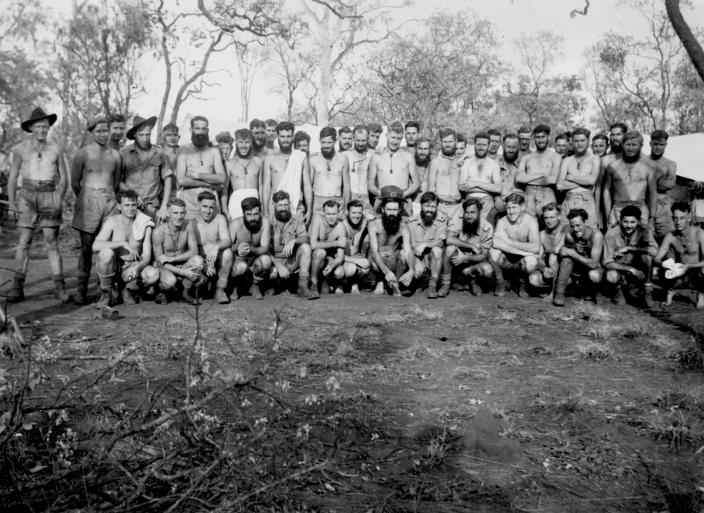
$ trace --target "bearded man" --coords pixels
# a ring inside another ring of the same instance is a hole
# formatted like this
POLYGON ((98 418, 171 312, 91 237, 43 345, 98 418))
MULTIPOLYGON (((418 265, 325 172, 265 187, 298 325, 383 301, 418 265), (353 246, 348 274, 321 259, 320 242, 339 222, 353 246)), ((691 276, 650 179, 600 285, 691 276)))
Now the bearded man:
POLYGON ((256 118, 250 121, 249 127, 253 137, 252 148, 253 154, 263 159, 269 152, 268 148, 266 147, 267 141, 267 135, 266 124, 261 120, 256 118))
POLYGON ((420 185, 420 189, 413 195, 413 216, 418 215, 420 211, 420 196, 428 190, 428 171, 431 158, 431 142, 429 138, 423 136, 416 138, 415 145, 414 157, 416 169, 420 185))
MULTIPOLYGON (((269 249, 271 238, 271 228, 269 220, 262 215, 261 202, 255 198, 247 198, 242 201, 241 206, 244 216, 231 222, 230 227, 230 237, 232 241, 232 250, 235 256, 231 277, 235 278, 236 286, 239 290, 246 272, 251 271, 252 275, 252 282, 249 293, 257 300, 263 299, 262 288, 264 279, 269 277, 272 265, 269 249)), ((237 298, 236 293, 231 297, 237 298)))
POLYGON ((485 221, 494 206, 494 196, 501 193, 502 187, 500 170, 498 162, 488 157, 488 151, 490 136, 485 133, 477 133, 474 139, 474 156, 470 158, 465 158, 460 171, 460 190, 468 197, 479 199, 483 206, 480 215, 485 221))
POLYGON ((444 218, 451 221, 460 215, 462 197, 460 189, 460 172, 461 162, 456 155, 456 132, 450 128, 442 128, 438 135, 441 145, 441 151, 437 158, 431 160, 428 171, 427 190, 436 194, 439 199, 438 209, 444 218))
MULTIPOLYGON (((320 139, 321 153, 312 155, 309 159, 313 196, 313 215, 323 215, 323 204, 329 201, 335 201, 339 207, 346 205, 350 198, 350 181, 349 162, 346 156, 335 151, 335 129, 331 127, 325 127, 320 132, 320 139)), ((313 240, 311 237, 311 245, 313 240)))
MULTIPOLYGON (((443 252, 446 236, 447 222, 443 215, 438 215, 438 197, 434 192, 428 191, 420 197, 421 209, 420 214, 408 221, 408 228, 410 233, 412 246, 415 257, 414 262, 414 276, 418 281, 427 271, 430 275, 427 295, 428 299, 436 299, 439 295, 437 288, 443 264, 443 252)), ((449 283, 443 283, 442 297, 446 296, 449 289, 449 283)))
POLYGON ((526 212, 537 217, 542 211, 543 206, 556 201, 555 188, 559 175, 562 158, 559 154, 548 149, 550 129, 547 125, 537 125, 533 131, 533 138, 536 148, 535 152, 530 153, 520 160, 516 183, 525 185, 526 193, 525 198, 526 212))

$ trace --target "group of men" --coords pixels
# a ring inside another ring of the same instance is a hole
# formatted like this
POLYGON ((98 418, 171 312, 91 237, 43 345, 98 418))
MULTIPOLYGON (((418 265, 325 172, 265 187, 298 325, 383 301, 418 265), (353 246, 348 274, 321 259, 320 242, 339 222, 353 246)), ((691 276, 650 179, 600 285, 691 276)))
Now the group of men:
POLYGON ((653 280, 666 290, 665 305, 682 279, 697 291, 697 308, 704 308, 704 230, 692 222, 690 204, 673 200, 677 165, 664 156, 668 135, 660 129, 651 134, 649 156, 642 153, 643 137, 620 123, 611 125, 608 136, 580 128, 555 138, 550 146, 550 128, 544 125, 503 135, 496 129, 475 134, 471 148, 464 137, 447 127, 437 132, 437 149, 416 121, 388 125, 385 147, 378 145, 383 129, 377 124, 322 129, 319 134, 320 152, 310 153, 311 137, 288 122, 252 120, 249 129, 220 133, 211 144, 207 119, 199 115, 190 120, 191 143, 180 146, 178 127, 171 123, 162 128, 163 146, 150 143, 156 119, 136 116, 127 132, 124 117, 96 118, 87 125, 93 141, 77 152, 67 173, 61 150, 46 137, 57 116, 36 108, 21 127, 31 135, 14 150, 9 185, 10 211, 15 214, 20 232, 15 273, 9 300, 21 301, 31 239, 36 226, 42 226, 58 300, 88 303, 88 284, 94 257, 101 291, 99 304, 126 303, 152 297, 160 304, 178 298, 193 303, 210 296, 225 304, 247 292, 259 300, 269 291, 287 293, 296 275, 298 296, 315 300, 323 290, 341 294, 369 286, 377 294, 401 295, 425 287, 429 298, 446 297, 454 286, 479 296, 492 279, 495 294, 502 297, 511 286, 522 296, 531 292, 562 306, 571 283, 576 294, 594 300, 600 282, 614 302, 624 302, 623 285, 636 285, 646 306, 652 303, 653 280), (67 295, 57 237, 62 218, 62 199, 69 184, 76 197, 73 224, 81 239, 75 298, 67 295))

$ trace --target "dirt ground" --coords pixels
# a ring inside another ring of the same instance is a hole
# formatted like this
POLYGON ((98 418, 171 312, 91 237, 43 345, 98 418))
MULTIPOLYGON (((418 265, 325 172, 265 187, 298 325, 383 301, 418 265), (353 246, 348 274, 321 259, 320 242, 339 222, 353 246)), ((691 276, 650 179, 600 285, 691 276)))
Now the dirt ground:
MULTIPOLYGON (((6 350, 0 365, 0 382, 19 382, 37 364, 37 384, 24 396, 22 424, 2 449, 0 500, 14 511, 103 511, 536 512, 642 511, 680 513, 704 510, 704 362, 700 347, 704 316, 682 297, 669 312, 572 302, 560 310, 538 299, 475 297, 454 290, 447 299, 429 300, 424 297, 326 296, 314 303, 277 295, 258 302, 246 297, 229 305, 206 304, 198 309, 184 304, 121 306, 119 321, 104 320, 93 307, 56 306, 40 242, 33 250, 25 303, 8 306, 8 314, 17 317, 30 350, 6 350)), ((10 277, 12 231, 0 233, 0 284, 10 277)), ((73 249, 65 245, 67 277, 76 269, 73 249)), ((1 406, 10 408, 7 392, 1 406)))

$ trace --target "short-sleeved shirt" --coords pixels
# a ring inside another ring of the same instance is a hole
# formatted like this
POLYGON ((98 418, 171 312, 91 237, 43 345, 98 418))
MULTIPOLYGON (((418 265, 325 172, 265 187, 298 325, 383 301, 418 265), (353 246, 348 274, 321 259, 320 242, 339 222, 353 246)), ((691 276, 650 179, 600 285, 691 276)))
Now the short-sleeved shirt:
POLYGON ((290 240, 298 238, 308 234, 302 216, 297 215, 288 220, 285 224, 274 217, 271 218, 271 249, 275 257, 279 258, 283 257, 282 252, 284 247, 290 240))
POLYGON ((124 181, 128 188, 134 190, 145 203, 159 203, 163 192, 163 180, 174 174, 170 166, 168 158, 162 149, 152 146, 144 160, 137 151, 135 143, 120 149, 124 164, 124 181))
POLYGON ((616 251, 625 247, 630 246, 642 249, 650 249, 650 252, 654 254, 658 247, 654 239, 650 229, 639 226, 629 238, 625 237, 619 225, 606 231, 603 258, 604 265, 615 261, 624 265, 629 265, 633 258, 633 253, 628 253, 622 256, 616 256, 616 251))
POLYGON ((421 217, 414 217, 409 220, 407 224, 410 232, 412 245, 416 245, 420 243, 427 243, 436 240, 446 240, 447 224, 446 219, 439 214, 430 226, 426 226, 420 218, 421 217))
POLYGON ((458 234, 457 238, 461 241, 466 243, 473 244, 487 250, 491 249, 493 244, 493 228, 491 224, 485 220, 481 220, 476 234, 468 234, 463 231, 463 221, 461 217, 457 217, 450 221, 447 230, 458 234))

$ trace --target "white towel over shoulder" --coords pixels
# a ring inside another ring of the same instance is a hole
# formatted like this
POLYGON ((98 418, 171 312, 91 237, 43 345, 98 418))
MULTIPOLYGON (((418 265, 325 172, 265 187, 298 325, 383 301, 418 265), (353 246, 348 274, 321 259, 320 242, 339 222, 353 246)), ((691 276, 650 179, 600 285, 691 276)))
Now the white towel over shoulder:
POLYGON ((277 191, 272 191, 272 195, 280 190, 286 191, 290 196, 290 201, 291 211, 295 212, 301 199, 302 179, 302 173, 303 161, 307 156, 303 151, 299 150, 293 149, 288 161, 286 170, 278 186, 277 191))
POLYGON ((147 215, 142 212, 138 211, 135 219, 132 225, 132 229, 133 235, 136 241, 140 242, 144 240, 146 229, 149 227, 154 228, 155 225, 152 219, 147 215))

